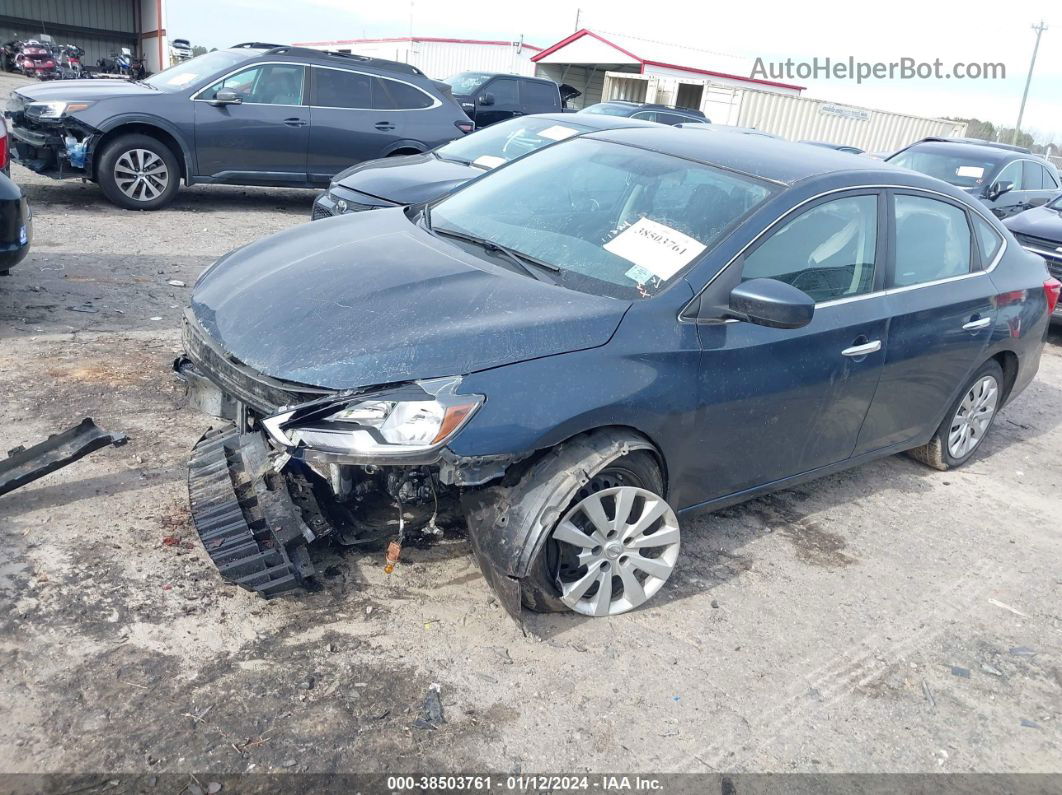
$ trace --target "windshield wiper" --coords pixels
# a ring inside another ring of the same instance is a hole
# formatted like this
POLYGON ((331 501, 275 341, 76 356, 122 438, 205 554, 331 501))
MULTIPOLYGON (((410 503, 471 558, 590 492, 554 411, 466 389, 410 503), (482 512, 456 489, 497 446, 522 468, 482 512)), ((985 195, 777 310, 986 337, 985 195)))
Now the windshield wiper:
POLYGON ((467 166, 471 165, 471 161, 457 157, 443 156, 433 151, 433 155, 438 159, 445 162, 449 162, 467 166))
POLYGON ((560 273, 561 269, 554 265, 546 263, 486 239, 454 230, 428 226, 434 233, 460 239, 480 246, 489 253, 499 253, 503 255, 518 267, 522 272, 539 280, 555 284, 553 279, 531 269, 531 265, 552 273, 560 273))

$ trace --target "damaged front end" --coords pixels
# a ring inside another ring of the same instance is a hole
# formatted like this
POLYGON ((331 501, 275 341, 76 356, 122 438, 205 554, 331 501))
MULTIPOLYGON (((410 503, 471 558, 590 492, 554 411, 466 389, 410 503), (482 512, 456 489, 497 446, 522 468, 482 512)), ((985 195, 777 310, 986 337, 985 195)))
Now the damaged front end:
POLYGON ((188 484, 192 517, 205 548, 225 579, 268 597, 313 586, 314 567, 306 546, 326 536, 341 545, 378 548, 388 545, 388 565, 393 567, 402 545, 414 537, 427 541, 442 536, 446 529, 465 530, 462 494, 501 477, 515 458, 466 459, 453 455, 445 446, 483 404, 483 396, 460 394, 460 377, 432 379, 361 391, 328 391, 269 379, 223 353, 189 315, 185 322, 186 355, 174 362, 177 373, 187 384, 191 405, 230 422, 203 435, 191 453, 188 484))
POLYGON ((29 102, 17 92, 13 92, 6 111, 11 139, 11 156, 14 161, 31 170, 44 175, 59 178, 90 176, 92 151, 99 136, 98 131, 71 114, 88 107, 92 103, 48 102, 29 102))

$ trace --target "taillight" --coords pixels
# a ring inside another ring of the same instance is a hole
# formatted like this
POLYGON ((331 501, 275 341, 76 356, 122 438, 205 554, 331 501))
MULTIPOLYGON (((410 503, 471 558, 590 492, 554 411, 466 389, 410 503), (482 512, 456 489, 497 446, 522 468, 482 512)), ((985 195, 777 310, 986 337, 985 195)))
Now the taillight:
POLYGON ((1046 298, 1048 315, 1052 314, 1059 301, 1060 295, 1062 292, 1062 282, 1054 278, 1048 278, 1043 285, 1046 298))
POLYGON ((471 133, 474 129, 474 123, 470 121, 457 121, 453 123, 462 133, 466 134, 471 133))
POLYGON ((55 62, 52 60, 48 60, 44 61, 43 66, 47 68, 50 68, 55 66, 55 62))
POLYGON ((6 125, 2 117, 0 117, 0 170, 6 169, 8 165, 9 154, 8 149, 8 137, 6 129, 6 125))

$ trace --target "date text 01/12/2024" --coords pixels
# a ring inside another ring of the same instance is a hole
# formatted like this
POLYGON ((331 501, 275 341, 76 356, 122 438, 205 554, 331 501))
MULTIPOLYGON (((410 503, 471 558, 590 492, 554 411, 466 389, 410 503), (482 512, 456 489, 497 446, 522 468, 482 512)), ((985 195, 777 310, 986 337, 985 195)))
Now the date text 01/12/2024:
POLYGON ((473 775, 407 776, 388 776, 387 789, 392 792, 413 791, 461 791, 482 792, 493 791, 538 792, 633 791, 651 792, 663 790, 663 782, 657 777, 638 775, 633 776, 606 774, 596 776, 578 775, 523 775, 516 774, 507 776, 473 775))

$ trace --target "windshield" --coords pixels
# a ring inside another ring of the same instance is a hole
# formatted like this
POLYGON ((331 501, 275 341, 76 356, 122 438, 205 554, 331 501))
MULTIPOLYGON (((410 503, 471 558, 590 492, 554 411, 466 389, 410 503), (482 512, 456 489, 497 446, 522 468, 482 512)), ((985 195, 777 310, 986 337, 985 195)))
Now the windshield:
POLYGON ((259 55, 260 51, 248 49, 243 51, 219 50, 201 55, 166 69, 148 78, 144 82, 164 91, 178 91, 229 68, 233 67, 252 57, 259 55))
POLYGON ((481 238, 559 269, 556 280, 566 287, 626 299, 649 298, 674 281, 688 264, 719 240, 737 221, 771 194, 772 189, 759 182, 676 157, 603 141, 578 138, 548 148, 475 181, 430 209, 431 228, 481 238))
POLYGON ((1049 208, 1062 211, 1062 194, 1059 194, 1048 206, 1049 208))
POLYGON ((562 123, 552 120, 525 116, 499 123, 449 143, 436 150, 437 157, 490 169, 547 145, 590 130, 591 128, 566 121, 562 123))
POLYGON ((618 116, 627 116, 630 110, 629 108, 620 106, 612 105, 605 103, 600 103, 592 105, 581 110, 580 113, 596 114, 618 116))
POLYGON ((472 72, 462 72, 443 81, 451 86, 453 94, 466 96, 471 95, 492 76, 490 73, 472 72))
POLYGON ((933 176, 958 187, 969 188, 984 185, 997 166, 997 161, 971 156, 929 151, 914 148, 902 151, 888 159, 889 163, 933 176))

